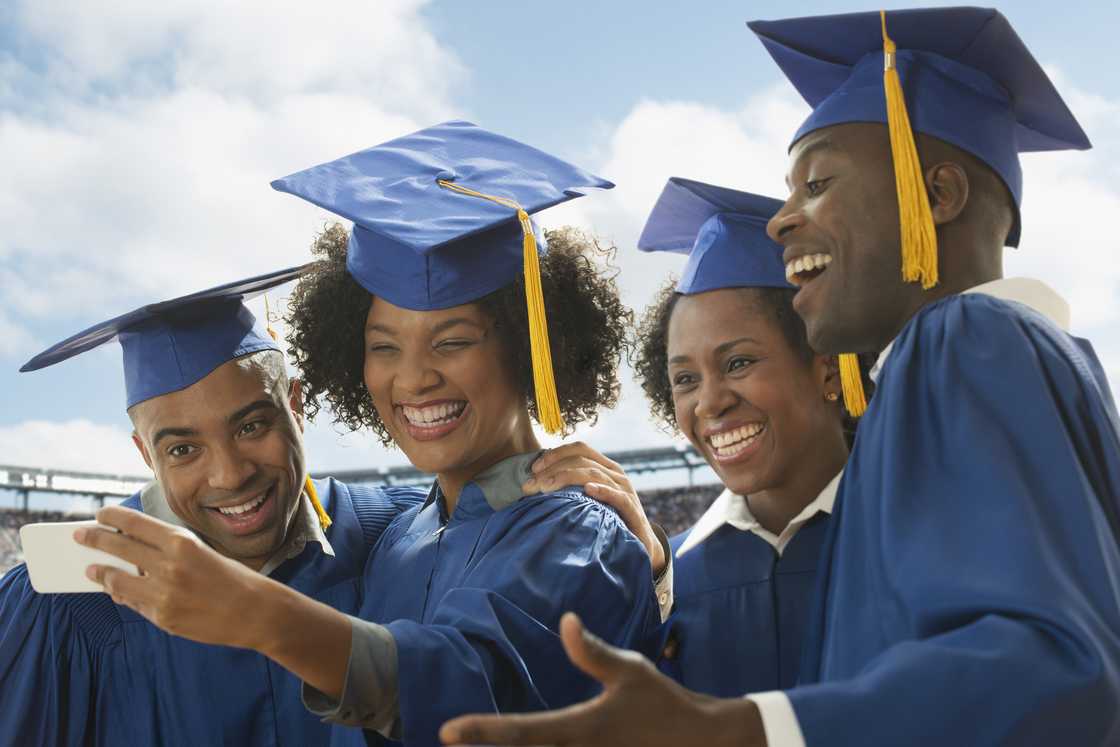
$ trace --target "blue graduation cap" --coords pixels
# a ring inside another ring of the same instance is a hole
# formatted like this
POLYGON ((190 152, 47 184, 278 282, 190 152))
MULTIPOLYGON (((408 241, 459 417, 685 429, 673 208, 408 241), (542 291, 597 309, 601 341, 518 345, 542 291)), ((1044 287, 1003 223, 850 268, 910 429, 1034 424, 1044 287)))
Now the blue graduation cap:
POLYGON ((305 265, 226 284, 177 298, 148 305, 96 325, 48 348, 22 366, 20 372, 34 371, 60 362, 114 340, 120 341, 123 352, 127 407, 149 399, 189 387, 229 360, 263 350, 281 350, 270 334, 257 327, 255 317, 242 302, 298 277, 306 269, 305 265))
POLYGON ((347 254, 347 271, 370 293, 400 307, 416 310, 442 309, 475 301, 525 275, 538 411, 545 429, 553 433, 563 428, 556 397, 540 281, 538 251, 544 249, 543 239, 529 215, 583 195, 587 189, 609 189, 614 184, 542 151, 464 121, 445 122, 271 182, 275 189, 293 194, 353 222, 347 254))
MULTIPOLYGON (((917 161, 916 154, 902 152, 907 129, 930 135, 965 150, 992 168, 1007 186, 1018 210, 1022 197, 1022 174, 1018 156, 1020 152, 1091 148, 1090 142, 1049 78, 1003 15, 994 9, 958 7, 856 13, 769 21, 752 21, 748 25, 814 111, 794 135, 793 143, 812 131, 841 123, 876 122, 889 124, 902 201, 909 199, 901 187, 908 175, 900 173, 899 162, 917 161)), ((1020 236, 1018 214, 1006 244, 1017 247, 1020 236)))
POLYGON ((677 288, 678 292, 688 295, 722 288, 743 287, 794 288, 786 279, 781 247, 770 239, 766 232, 767 221, 783 206, 783 201, 673 176, 668 181, 649 216, 638 242, 638 248, 644 251, 669 251, 687 254, 688 258, 677 288))

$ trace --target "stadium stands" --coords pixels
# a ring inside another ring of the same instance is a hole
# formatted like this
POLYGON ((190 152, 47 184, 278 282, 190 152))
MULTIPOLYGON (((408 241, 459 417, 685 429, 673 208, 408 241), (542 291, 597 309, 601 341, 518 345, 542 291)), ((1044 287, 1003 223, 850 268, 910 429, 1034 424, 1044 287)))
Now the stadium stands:
POLYGON ((648 490, 640 490, 640 496, 648 517, 653 522, 661 525, 666 530, 670 537, 690 527, 706 510, 723 489, 721 485, 702 485, 702 486, 648 490))

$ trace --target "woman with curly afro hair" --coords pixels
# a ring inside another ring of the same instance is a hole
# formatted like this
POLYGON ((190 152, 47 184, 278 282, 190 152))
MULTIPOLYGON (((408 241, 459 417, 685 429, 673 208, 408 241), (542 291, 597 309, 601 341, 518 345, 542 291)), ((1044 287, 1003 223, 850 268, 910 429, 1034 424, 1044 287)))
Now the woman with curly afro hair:
POLYGON ((589 421, 618 398, 617 368, 627 341, 629 316, 598 261, 604 253, 594 241, 571 228, 541 233, 528 214, 579 196, 577 190, 612 185, 572 165, 468 123, 452 121, 287 177, 273 184, 354 222, 352 231, 330 224, 314 244, 315 263, 293 292, 286 320, 309 416, 328 406, 339 424, 400 448, 415 467, 436 476, 426 502, 399 515, 383 533, 367 562, 360 615, 353 618, 304 598, 293 599, 283 626, 310 634, 263 652, 304 680, 304 703, 334 725, 332 744, 360 744, 385 738, 417 745, 438 745, 438 729, 449 717, 474 712, 516 712, 560 707, 591 697, 597 688, 568 662, 556 632, 563 612, 576 610, 600 636, 626 648, 645 641, 661 623, 649 553, 616 513, 574 487, 523 496, 522 488, 541 449, 532 421, 556 433, 589 421))
POLYGON ((663 288, 638 327, 635 369, 655 415, 665 427, 685 435, 716 473, 726 489, 692 528, 673 539, 676 595, 672 629, 660 667, 687 687, 707 694, 727 697, 793 686, 816 565, 839 479, 849 449, 844 395, 837 358, 814 354, 807 343, 805 327, 791 305, 796 290, 786 279, 781 250, 766 234, 766 224, 782 202, 684 179, 670 179, 650 217, 640 243, 642 249, 690 252, 680 283, 663 288))

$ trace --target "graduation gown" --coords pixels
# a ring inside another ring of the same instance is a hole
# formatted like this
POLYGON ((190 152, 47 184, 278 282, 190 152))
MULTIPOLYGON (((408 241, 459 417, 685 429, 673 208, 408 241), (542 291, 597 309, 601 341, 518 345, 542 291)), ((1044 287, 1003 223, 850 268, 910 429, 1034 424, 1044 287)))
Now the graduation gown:
POLYGON ((720 697, 739 697, 745 693, 779 689, 795 685, 819 556, 830 517, 820 512, 799 529, 780 554, 760 536, 726 524, 682 555, 675 554, 689 533, 682 533, 671 541, 675 559, 674 583, 676 602, 668 624, 670 637, 677 643, 674 657, 660 659, 659 669, 689 689, 720 697))
MULTIPOLYGON (((439 745, 438 729, 447 719, 467 713, 535 711, 565 706, 592 696, 600 686, 569 663, 557 633, 560 618, 565 611, 576 611, 590 630, 615 645, 626 646, 645 640, 661 625, 648 554, 613 511, 574 489, 520 498, 520 482, 516 480, 491 504, 477 481, 464 486, 453 513, 448 517, 437 486, 426 504, 394 520, 369 559, 361 618, 386 626, 396 643, 399 696, 399 730, 403 742, 411 747, 439 745)), ((332 744, 363 744, 363 731, 337 725, 332 744)), ((365 732, 372 743, 394 744, 373 731, 365 732)))
MULTIPOLYGON (((114 604, 107 594, 38 594, 32 590, 24 565, 5 574, 0 587, 0 745, 313 745, 327 742, 330 730, 301 706, 299 680, 264 657, 249 650, 201 644, 167 634, 127 608, 114 604)), ((386 489, 344 485, 331 479, 315 482, 318 493, 334 523, 325 531, 335 556, 325 555, 320 544, 309 542, 301 554, 280 565, 270 577, 340 610, 352 613, 360 607, 361 576, 369 551, 394 516, 423 499, 424 493, 405 488, 386 489)), ((140 500, 136 495, 125 504, 138 509, 140 500)))
POLYGON ((807 744, 995 745, 1120 744, 1120 556, 1116 518, 1120 510, 1120 441, 1116 408, 1101 368, 1088 342, 1069 336, 1027 306, 977 294, 948 297, 923 309, 904 327, 888 357, 840 487, 822 566, 821 593, 808 630, 801 685, 788 693, 807 744))

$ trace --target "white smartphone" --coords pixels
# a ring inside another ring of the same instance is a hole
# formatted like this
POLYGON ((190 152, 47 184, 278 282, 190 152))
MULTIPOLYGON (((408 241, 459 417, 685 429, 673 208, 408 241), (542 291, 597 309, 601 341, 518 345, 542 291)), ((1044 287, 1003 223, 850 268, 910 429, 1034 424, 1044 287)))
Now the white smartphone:
POLYGON ((31 584, 35 591, 41 593, 62 593, 103 592, 103 587, 85 576, 87 567, 93 564, 106 565, 122 569, 134 575, 139 575, 136 566, 108 553, 78 544, 73 537, 74 530, 85 527, 97 527, 111 531, 118 531, 93 520, 69 522, 32 523, 20 527, 20 538, 31 584))

